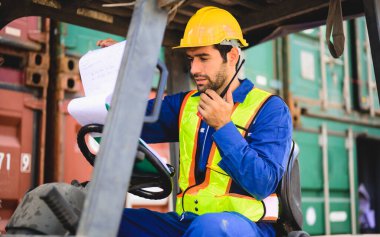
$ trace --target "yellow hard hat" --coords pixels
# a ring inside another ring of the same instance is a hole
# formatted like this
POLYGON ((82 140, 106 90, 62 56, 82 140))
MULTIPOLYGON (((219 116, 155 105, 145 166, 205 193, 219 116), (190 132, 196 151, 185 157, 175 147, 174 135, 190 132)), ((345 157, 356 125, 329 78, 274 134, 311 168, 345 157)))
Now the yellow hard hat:
POLYGON ((184 35, 180 42, 179 46, 172 48, 178 48, 195 47, 208 46, 216 44, 227 44, 234 45, 234 41, 238 42, 236 46, 243 47, 249 46, 243 37, 241 29, 239 24, 237 21, 228 11, 215 7, 208 6, 200 9, 192 16, 188 22, 185 30, 184 35))

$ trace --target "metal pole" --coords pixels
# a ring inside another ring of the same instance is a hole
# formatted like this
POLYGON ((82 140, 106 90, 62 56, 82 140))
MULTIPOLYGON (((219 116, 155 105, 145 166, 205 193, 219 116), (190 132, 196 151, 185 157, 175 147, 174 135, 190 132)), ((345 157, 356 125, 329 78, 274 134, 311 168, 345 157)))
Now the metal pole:
POLYGON ((330 212, 330 205, 329 200, 330 202, 329 193, 329 186, 328 155, 328 134, 326 124, 323 124, 321 128, 321 133, 319 142, 322 148, 323 169, 324 189, 324 203, 325 229, 325 234, 327 235, 331 234, 330 220, 329 216, 330 212))
POLYGON ((349 178, 350 196, 351 220, 351 224, 352 234, 356 234, 357 233, 356 218, 356 212, 355 191, 355 183, 354 174, 355 176, 354 167, 354 162, 353 141, 353 133, 352 128, 349 128, 347 135, 346 142, 346 147, 348 151, 348 161, 349 167, 348 165, 349 171, 349 178))
POLYGON ((325 52, 326 50, 325 43, 322 32, 322 27, 319 27, 319 31, 320 31, 319 35, 320 49, 320 54, 321 74, 321 78, 322 82, 321 85, 322 87, 320 91, 320 96, 322 101, 321 108, 322 106, 322 110, 326 110, 328 105, 328 94, 326 68, 326 56, 325 52))
POLYGON ((357 69, 357 83, 356 87, 358 88, 357 91, 357 98, 358 96, 357 103, 358 105, 360 110, 363 110, 364 108, 362 100, 361 101, 362 94, 363 78, 362 78, 364 67, 363 69, 362 60, 362 54, 361 47, 362 47, 361 43, 359 30, 360 30, 359 20, 357 19, 354 20, 355 34, 355 39, 356 57, 357 61, 356 65, 357 69))
POLYGON ((373 85, 372 70, 372 66, 373 64, 371 54, 371 49, 370 45, 368 32, 366 32, 365 37, 365 45, 367 64, 367 83, 369 102, 369 108, 370 114, 373 118, 375 115, 375 108, 374 103, 375 97, 373 91, 375 88, 373 85))
MULTIPOLYGON (((351 98, 350 87, 351 81, 350 83, 349 67, 348 48, 348 43, 346 39, 345 41, 345 45, 344 56, 343 60, 344 60, 343 68, 344 66, 344 84, 343 93, 344 97, 345 109, 347 113, 351 113, 351 98)), ((343 27, 344 25, 344 35, 347 35, 347 21, 345 21, 343 27)))
POLYGON ((89 236, 94 237, 117 236, 118 230, 134 162, 138 141, 142 128, 148 98, 167 21, 168 12, 158 8, 157 0, 137 0, 133 13, 127 37, 127 42, 120 69, 111 106, 110 114, 107 118, 101 145, 95 165, 94 173, 78 229, 78 236, 89 236))

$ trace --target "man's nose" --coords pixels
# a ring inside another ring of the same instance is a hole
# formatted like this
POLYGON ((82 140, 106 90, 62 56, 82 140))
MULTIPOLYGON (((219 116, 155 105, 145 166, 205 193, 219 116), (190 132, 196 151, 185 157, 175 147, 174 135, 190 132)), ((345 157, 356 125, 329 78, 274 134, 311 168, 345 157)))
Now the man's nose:
POLYGON ((196 74, 200 74, 201 72, 201 65, 199 61, 200 60, 195 59, 191 62, 190 67, 190 73, 194 75, 196 74))

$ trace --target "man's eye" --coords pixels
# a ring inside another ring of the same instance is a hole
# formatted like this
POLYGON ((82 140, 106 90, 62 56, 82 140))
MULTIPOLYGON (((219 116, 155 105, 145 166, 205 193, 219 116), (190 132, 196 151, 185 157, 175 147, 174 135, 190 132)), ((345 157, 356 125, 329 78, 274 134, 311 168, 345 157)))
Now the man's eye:
POLYGON ((200 58, 201 62, 202 60, 203 62, 209 60, 206 58, 200 58))
POLYGON ((189 57, 187 58, 189 62, 191 62, 195 59, 193 58, 191 58, 189 57))

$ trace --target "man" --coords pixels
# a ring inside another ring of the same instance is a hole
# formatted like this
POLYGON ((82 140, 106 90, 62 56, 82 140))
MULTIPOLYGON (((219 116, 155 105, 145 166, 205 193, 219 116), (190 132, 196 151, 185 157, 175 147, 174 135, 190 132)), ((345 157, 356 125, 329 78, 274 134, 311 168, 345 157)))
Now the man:
MULTIPOLYGON (((180 141, 179 185, 181 190, 177 197, 176 212, 166 213, 159 213, 144 209, 125 209, 120 226, 119 236, 271 236, 275 236, 275 231, 272 223, 278 219, 278 198, 273 194, 282 177, 290 150, 292 129, 291 118, 288 108, 280 98, 258 89, 248 80, 234 79, 240 64, 240 48, 248 45, 244 39, 239 25, 234 17, 226 11, 215 7, 203 7, 188 22, 183 38, 178 48, 185 49, 190 65, 190 74, 197 86, 197 90, 164 97, 161 114, 157 123, 143 125, 142 138, 149 143, 180 141)), ((112 44, 111 40, 97 42, 102 47, 112 44)), ((152 109, 153 101, 149 101, 147 113, 152 109)))

